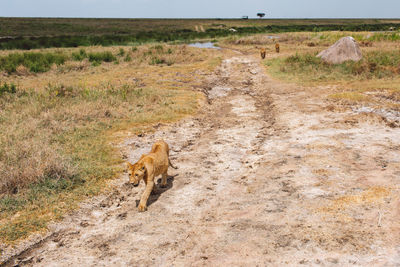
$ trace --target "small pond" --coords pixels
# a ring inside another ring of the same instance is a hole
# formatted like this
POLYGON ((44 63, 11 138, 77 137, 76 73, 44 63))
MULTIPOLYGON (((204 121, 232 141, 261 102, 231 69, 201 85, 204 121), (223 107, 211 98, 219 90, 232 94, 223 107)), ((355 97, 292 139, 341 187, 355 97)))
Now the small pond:
POLYGON ((188 46, 200 48, 217 49, 221 49, 221 48, 214 45, 215 44, 211 42, 199 43, 201 42, 198 42, 194 43, 188 44, 190 45, 188 46))

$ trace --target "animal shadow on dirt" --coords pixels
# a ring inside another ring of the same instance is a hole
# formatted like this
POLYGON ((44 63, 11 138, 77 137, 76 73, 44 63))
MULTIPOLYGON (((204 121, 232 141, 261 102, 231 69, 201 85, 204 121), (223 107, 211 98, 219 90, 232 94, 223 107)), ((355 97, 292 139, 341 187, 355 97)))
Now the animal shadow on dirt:
MULTIPOLYGON (((168 176, 167 180, 167 184, 166 187, 161 187, 161 178, 157 180, 157 184, 155 186, 155 190, 154 188, 149 198, 147 204, 148 207, 158 200, 159 197, 165 192, 172 188, 175 177, 179 175, 180 174, 174 174, 176 175, 168 176)), ((139 205, 140 199, 139 199, 137 200, 136 201, 136 207, 139 205)))

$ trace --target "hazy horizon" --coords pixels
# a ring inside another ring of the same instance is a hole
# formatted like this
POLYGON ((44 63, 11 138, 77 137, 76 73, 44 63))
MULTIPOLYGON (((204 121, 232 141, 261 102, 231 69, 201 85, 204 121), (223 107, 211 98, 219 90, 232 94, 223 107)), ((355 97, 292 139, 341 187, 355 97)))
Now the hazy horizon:
POLYGON ((305 0, 301 1, 287 0, 274 1, 248 0, 245 4, 239 0, 212 0, 194 1, 172 0, 168 1, 160 0, 64 0, 57 1, 51 0, 39 0, 35 1, 25 0, 0 0, 0 17, 27 17, 50 18, 126 18, 193 19, 235 19, 244 16, 251 18, 257 18, 256 14, 260 12, 266 13, 265 19, 392 19, 399 18, 400 0, 383 0, 379 1, 371 0, 327 0, 323 2, 319 0, 305 0))

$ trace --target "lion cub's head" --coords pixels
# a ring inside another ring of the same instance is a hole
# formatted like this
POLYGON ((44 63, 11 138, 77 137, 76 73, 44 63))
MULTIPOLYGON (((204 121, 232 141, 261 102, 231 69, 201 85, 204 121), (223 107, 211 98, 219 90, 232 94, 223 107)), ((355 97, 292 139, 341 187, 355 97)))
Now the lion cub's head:
POLYGON ((139 185, 140 182, 144 177, 146 173, 146 169, 144 163, 142 162, 138 162, 132 165, 132 164, 128 162, 128 163, 129 183, 133 184, 135 187, 139 185))

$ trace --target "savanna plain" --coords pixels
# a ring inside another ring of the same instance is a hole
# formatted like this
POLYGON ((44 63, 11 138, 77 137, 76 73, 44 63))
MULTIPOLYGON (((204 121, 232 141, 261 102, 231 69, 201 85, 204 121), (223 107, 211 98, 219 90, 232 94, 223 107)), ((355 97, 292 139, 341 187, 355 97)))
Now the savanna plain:
POLYGON ((67 266, 74 264, 89 266, 200 266, 243 265, 266 266, 301 265, 348 266, 396 266, 400 264, 400 37, 398 21, 356 20, 303 20, 148 20, 90 20, 14 19, 0 18, 9 31, 1 27, 0 74, 0 262, 6 266, 67 266), (149 199, 147 212, 139 213, 136 207, 145 186, 133 187, 127 183, 126 161, 134 163, 160 138, 171 146, 171 160, 179 169, 170 169, 167 188, 157 187, 149 199), (361 61, 332 65, 315 56, 344 36, 353 36, 364 54, 361 61), (196 48, 188 44, 195 41, 213 42, 213 49, 196 48), (165 41, 157 39, 163 31, 171 33, 165 41), (98 39, 84 37, 91 28, 96 29, 93 35, 98 39), (259 50, 266 48, 266 58, 261 60, 259 50), (136 31, 122 25, 140 25, 136 31), (380 31, 364 31, 370 27, 378 27, 380 31), (280 54, 275 51, 275 43, 280 44, 280 54), (111 39, 117 33, 125 37, 111 39))

